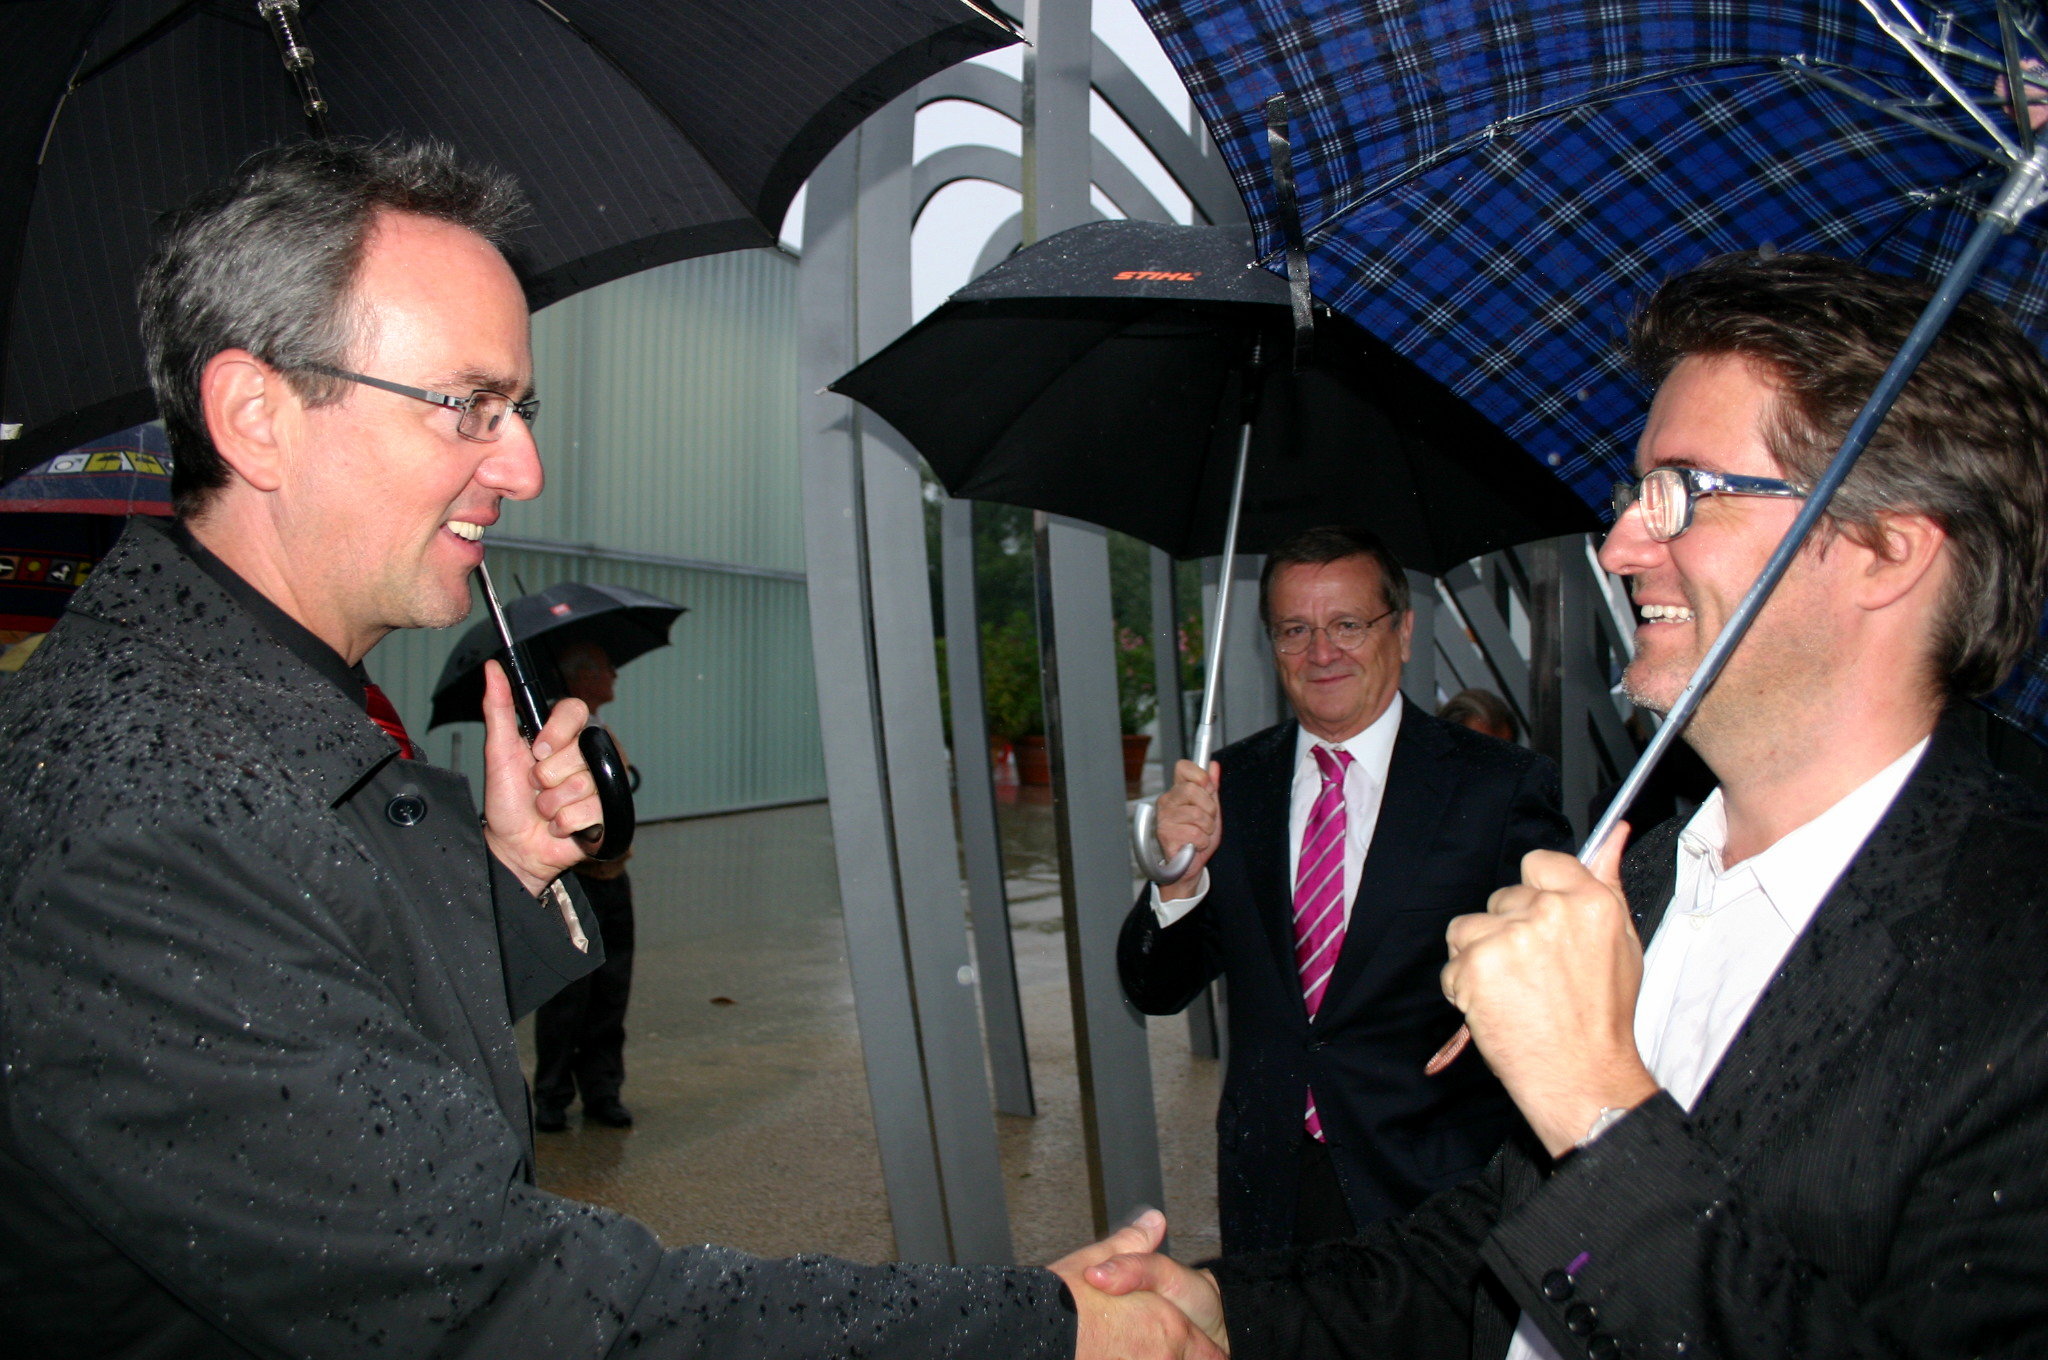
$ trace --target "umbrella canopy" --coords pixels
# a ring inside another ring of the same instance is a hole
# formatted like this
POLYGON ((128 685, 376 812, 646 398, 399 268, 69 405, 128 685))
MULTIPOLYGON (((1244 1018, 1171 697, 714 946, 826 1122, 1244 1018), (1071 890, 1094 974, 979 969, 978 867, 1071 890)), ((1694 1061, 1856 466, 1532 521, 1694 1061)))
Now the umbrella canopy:
MULTIPOLYGON (((435 137, 515 175, 536 204, 532 222, 514 243, 534 307, 617 277, 693 255, 771 244, 794 194, 821 158, 863 118, 928 75, 1015 38, 967 0, 720 0, 303 0, 290 26, 311 54, 327 135, 435 137)), ((154 414, 142 366, 133 289, 158 215, 225 177, 251 152, 307 133, 301 96, 254 1, 130 0, 120 4, 25 0, 0 6, 0 41, 8 76, 0 85, 0 422, 23 427, 7 451, 7 471, 154 414)))
POLYGON ((1311 365, 1291 373, 1292 325, 1286 286, 1254 265, 1250 239, 1242 230, 1120 221, 1078 226, 1023 251, 984 274, 898 340, 831 386, 876 410, 911 441, 954 495, 1048 510, 1121 530, 1185 559, 1221 552, 1246 395, 1254 419, 1239 546, 1257 552, 1310 525, 1348 518, 1376 529, 1406 565, 1434 574, 1499 547, 1596 527, 1592 514, 1510 440, 1439 382, 1350 324, 1332 318, 1320 328, 1311 365), (1249 379, 1254 345, 1270 360, 1249 379))
POLYGON ((142 425, 49 459, 0 487, 0 638, 9 633, 47 631, 62 613, 75 589, 118 538, 129 514, 170 515, 169 477, 171 461, 161 425, 142 425))
MULTIPOLYGON (((1299 217, 1315 294, 1468 400, 1596 508, 1629 466, 1647 395, 1627 370, 1620 343, 1628 317, 1663 279, 1717 254, 1766 246, 1849 257, 1881 271, 1936 279, 1953 262, 2002 177, 1973 146, 1990 139, 1856 0, 1662 0, 1619 7, 1594 0, 1439 0, 1420 24, 1406 11, 1336 0, 1138 0, 1210 128, 1246 201, 1263 258, 1280 268, 1288 229, 1270 169, 1266 101, 1286 96, 1299 217)), ((2048 227, 2029 219, 1994 249, 1976 285, 2041 344, 2048 336, 2048 227)), ((1991 109, 2004 54, 1993 0, 1963 0, 1925 23, 1963 57, 1933 51, 1928 63, 1991 109)), ((2039 732, 2048 731, 2048 655, 2039 648, 1992 707, 2039 732)), ((2014 9, 2032 39, 2042 36, 2037 6, 2014 9)), ((1881 13, 1903 26, 1916 7, 1898 0, 1881 13)))
MULTIPOLYGON (((540 644, 532 649, 554 658, 576 642, 593 641, 603 648, 614 666, 621 667, 649 651, 669 645, 669 627, 687 608, 626 587, 563 582, 506 603, 504 614, 516 642, 540 644)), ((451 722, 482 722, 483 664, 503 651, 494 623, 487 619, 469 628, 449 656, 434 689, 430 728, 451 722)), ((543 684, 555 679, 544 675, 543 684)))

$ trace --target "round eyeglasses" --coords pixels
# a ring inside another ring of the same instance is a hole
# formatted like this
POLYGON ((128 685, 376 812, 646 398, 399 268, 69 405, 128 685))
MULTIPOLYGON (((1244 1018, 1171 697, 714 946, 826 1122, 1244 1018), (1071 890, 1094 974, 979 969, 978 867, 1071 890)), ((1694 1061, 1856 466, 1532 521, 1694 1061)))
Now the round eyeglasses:
POLYGON ((1692 527, 1696 502, 1701 496, 1730 495, 1804 499, 1808 489, 1779 479, 1715 472, 1689 467, 1660 467, 1644 475, 1640 480, 1615 483, 1610 504, 1616 524, 1632 508, 1641 508, 1644 529, 1655 542, 1670 542, 1692 527))
POLYGON ((369 376, 321 364, 309 364, 307 370, 427 402, 460 412, 456 430, 462 437, 478 442, 493 442, 500 438, 502 422, 507 413, 515 413, 530 427, 537 417, 540 400, 534 396, 518 402, 506 394, 481 388, 462 398, 369 376))
POLYGON ((1338 650, 1350 652, 1363 645, 1374 626, 1399 611, 1390 609, 1368 620, 1340 619, 1327 626, 1315 626, 1297 622, 1282 623, 1269 628, 1269 637, 1276 652, 1285 655, 1297 655, 1307 650, 1315 634, 1321 631, 1338 650))

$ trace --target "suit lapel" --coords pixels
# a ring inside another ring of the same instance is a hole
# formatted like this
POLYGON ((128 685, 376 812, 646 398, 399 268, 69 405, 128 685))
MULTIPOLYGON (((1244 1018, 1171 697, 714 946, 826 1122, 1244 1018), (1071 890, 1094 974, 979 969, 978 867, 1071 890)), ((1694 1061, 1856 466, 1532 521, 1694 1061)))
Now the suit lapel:
POLYGON ((1447 758, 1450 744, 1413 704, 1404 704, 1371 842, 1360 875, 1345 936, 1322 1009, 1325 1014, 1341 1008, 1353 982, 1366 970, 1385 938, 1388 915, 1398 908, 1432 843, 1456 791, 1459 776, 1447 758))
POLYGON ((1694 1104, 1693 1119, 1704 1136, 1725 1155, 1739 1162, 1741 1149, 1767 1134, 1812 1084, 1813 1074, 1860 1034, 1871 1012, 1888 996, 1908 961, 1889 927, 1940 900, 1960 849, 1961 832, 1985 780, 1958 735, 1944 724, 1916 770, 1794 945, 1694 1104))
MULTIPOLYGON (((1242 848, 1243 862, 1254 904, 1274 951, 1276 963, 1285 979, 1295 980, 1292 910, 1292 851, 1287 842, 1297 724, 1288 721, 1248 741, 1234 760, 1224 764, 1224 788, 1243 796, 1231 798, 1229 814, 1243 830, 1232 838, 1242 848)), ((1298 1000, 1301 991, 1297 983, 1291 989, 1298 1000)))

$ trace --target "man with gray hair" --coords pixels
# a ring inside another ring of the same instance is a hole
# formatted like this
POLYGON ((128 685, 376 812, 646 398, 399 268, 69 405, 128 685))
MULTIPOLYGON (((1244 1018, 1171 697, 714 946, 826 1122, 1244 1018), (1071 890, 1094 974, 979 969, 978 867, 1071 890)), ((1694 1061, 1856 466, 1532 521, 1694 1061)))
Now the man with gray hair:
POLYGON ((540 493, 526 299, 500 248, 520 206, 515 187, 436 148, 303 143, 267 153, 172 222, 141 291, 151 371, 176 454, 175 525, 133 524, 0 706, 0 1229, 0 1333, 11 1352, 59 1357, 737 1355, 1048 1356, 1154 1349, 1216 1354, 1165 1302, 1114 1300, 1079 1283, 1087 1261, 1159 1241, 1157 1218, 1045 1271, 761 1260, 713 1247, 666 1251, 631 1219, 537 1190, 512 1020, 598 962, 597 930, 552 885, 583 856, 572 833, 599 820, 593 785, 576 747, 585 706, 565 700, 530 745, 518 736, 505 676, 490 667, 482 822, 464 779, 423 762, 359 663, 393 629, 456 623, 500 503, 540 493))

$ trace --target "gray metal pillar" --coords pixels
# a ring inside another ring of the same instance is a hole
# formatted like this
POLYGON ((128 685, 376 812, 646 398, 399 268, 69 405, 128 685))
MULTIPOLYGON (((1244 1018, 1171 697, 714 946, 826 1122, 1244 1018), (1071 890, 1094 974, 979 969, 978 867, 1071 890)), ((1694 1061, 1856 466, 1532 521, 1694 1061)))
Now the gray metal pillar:
MULTIPOLYGON (((1155 691, 1158 696, 1158 759, 1167 786, 1172 784, 1174 765, 1188 753, 1182 698, 1182 667, 1179 647, 1180 618, 1176 587, 1176 564, 1170 555, 1156 548, 1150 551, 1152 595, 1152 634, 1155 664, 1155 691)), ((1186 1014, 1191 1052, 1198 1057, 1215 1060, 1221 1056, 1214 992, 1206 988, 1188 1006, 1186 1014)))
POLYGON ((1407 700, 1431 715, 1436 711, 1438 680, 1434 640, 1437 603, 1434 578, 1411 570, 1407 574, 1410 586, 1411 607, 1414 617, 1410 660, 1404 668, 1400 689, 1407 700))
POLYGON ((817 390, 907 324, 909 106, 882 112, 829 158, 811 180, 800 294, 807 571, 820 712, 849 956, 871 1097, 899 1257, 910 1260, 984 1262, 1010 1259, 1010 1238, 967 957, 945 756, 938 725, 919 482, 915 468, 887 428, 867 430, 854 404, 817 390))
POLYGON ((1545 540, 1523 546, 1515 553, 1528 572, 1530 633, 1528 718, 1532 748, 1562 763, 1565 726, 1563 708, 1561 555, 1558 540, 1545 540))
POLYGON ((862 480, 851 400, 822 392, 822 386, 857 363, 854 320, 854 207, 857 194, 856 136, 827 157, 808 182, 804 257, 799 274, 799 349, 807 586, 827 787, 851 977, 897 1257, 912 1260, 946 1260, 952 1256, 901 924, 866 583, 862 480))
MULTIPOLYGON (((1141 1205, 1159 1205, 1163 1191, 1144 1021, 1123 999, 1115 970, 1115 939, 1133 896, 1120 750, 1106 532, 1097 527, 1040 513, 1036 518, 1038 624, 1074 1023, 1082 1125, 1095 1227, 1100 1233, 1141 1205)), ((1027 0, 1024 17, 1031 44, 1025 58, 1023 235, 1028 244, 1089 219, 1089 67, 1093 48, 1089 0, 1027 0)))
POLYGON ((952 734, 954 781, 985 1034, 999 1112, 1023 1116, 1036 1115, 1035 1102, 1015 971, 988 742, 975 585, 972 502, 948 498, 941 506, 941 552, 952 734))
MULTIPOLYGON (((1222 741, 1231 744, 1290 716, 1279 685, 1272 652, 1259 611, 1259 581, 1264 559, 1260 555, 1240 554, 1232 577, 1231 636, 1226 639, 1222 688, 1222 741)), ((1213 601, 1204 618, 1214 619, 1213 601)))
POLYGON ((1182 664, 1179 646, 1180 620, 1175 585, 1176 565, 1171 555, 1154 547, 1149 552, 1151 572, 1151 632, 1154 655, 1157 732, 1154 754, 1166 783, 1171 784, 1175 764, 1187 754, 1187 746, 1182 701, 1182 664))
MULTIPOLYGON (((949 765, 940 721, 921 478, 914 450, 879 418, 860 411, 869 582, 877 675, 904 920, 930 1103, 955 1262, 1008 1262, 1013 1254, 965 928, 949 765)), ((855 252, 857 341, 863 360, 895 340, 911 323, 911 171, 914 95, 906 95, 869 118, 859 132, 859 194, 855 252)))

